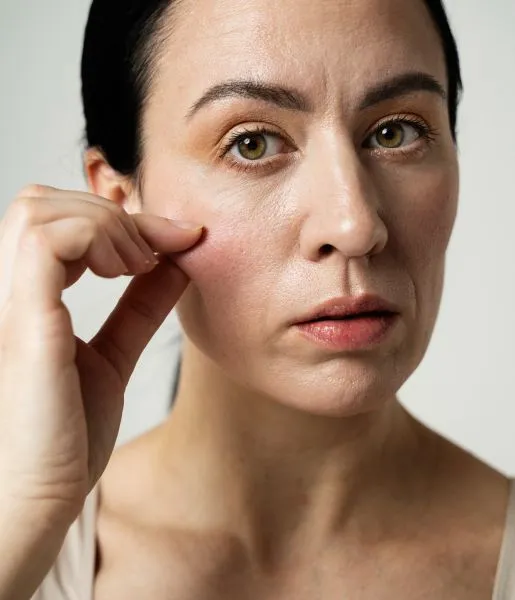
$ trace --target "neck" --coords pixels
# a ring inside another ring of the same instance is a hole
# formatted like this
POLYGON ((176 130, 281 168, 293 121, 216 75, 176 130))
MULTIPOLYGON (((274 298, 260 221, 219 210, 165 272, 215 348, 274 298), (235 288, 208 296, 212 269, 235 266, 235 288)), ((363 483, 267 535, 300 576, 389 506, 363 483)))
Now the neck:
POLYGON ((182 525, 198 529, 217 529, 235 534, 260 561, 290 554, 292 546, 316 552, 337 535, 356 536, 365 529, 378 539, 389 534, 406 516, 406 510, 414 510, 427 492, 433 454, 427 450, 431 440, 430 432, 408 414, 394 397, 372 412, 342 418, 328 417, 301 412, 239 386, 232 381, 185 339, 180 383, 174 408, 161 430, 160 447, 163 468, 175 478, 180 477, 181 499, 173 501, 182 525))

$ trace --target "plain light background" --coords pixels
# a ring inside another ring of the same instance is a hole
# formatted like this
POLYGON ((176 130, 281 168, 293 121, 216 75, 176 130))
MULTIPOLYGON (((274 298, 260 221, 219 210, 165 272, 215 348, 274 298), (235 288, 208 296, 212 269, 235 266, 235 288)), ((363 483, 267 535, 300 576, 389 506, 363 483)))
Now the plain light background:
MULTIPOLYGON (((465 90, 459 116, 459 138, 461 169, 461 189, 459 213, 448 252, 445 289, 436 328, 426 357, 398 395, 408 409, 431 427, 509 475, 515 475, 515 234, 515 142, 515 0, 446 0, 447 8, 460 50, 465 90)), ((79 69, 83 32, 90 0, 0 0, 0 217, 22 186, 36 182, 63 188, 86 190, 81 165, 82 116, 79 69)), ((127 390, 126 405, 118 443, 122 443, 158 423, 166 414, 173 386, 181 336, 178 320, 173 311, 143 354, 127 390)), ((64 294, 78 335, 89 340, 115 305, 129 280, 107 280, 88 274, 64 294)))

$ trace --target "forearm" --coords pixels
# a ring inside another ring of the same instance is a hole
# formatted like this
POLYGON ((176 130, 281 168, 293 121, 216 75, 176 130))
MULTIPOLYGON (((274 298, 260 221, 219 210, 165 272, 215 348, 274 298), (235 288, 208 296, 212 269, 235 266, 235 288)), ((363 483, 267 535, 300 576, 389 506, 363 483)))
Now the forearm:
POLYGON ((0 509, 0 600, 29 600, 40 585, 56 560, 73 519, 49 510, 39 510, 36 506, 26 510, 19 506, 11 507, 0 509))

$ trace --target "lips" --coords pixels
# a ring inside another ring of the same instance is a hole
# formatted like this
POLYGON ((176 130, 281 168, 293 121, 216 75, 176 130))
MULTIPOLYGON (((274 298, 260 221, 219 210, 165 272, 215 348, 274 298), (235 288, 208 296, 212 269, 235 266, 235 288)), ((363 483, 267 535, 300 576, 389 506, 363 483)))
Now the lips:
POLYGON ((394 315, 396 313, 389 311, 373 311, 369 312, 366 312, 334 317, 324 316, 306 322, 317 322, 326 321, 343 320, 345 321, 376 317, 377 318, 394 315))
POLYGON ((321 304, 294 321, 293 324, 299 324, 323 321, 346 320, 353 320, 366 318, 391 316, 400 313, 399 307, 387 300, 379 296, 370 294, 365 294, 358 297, 339 297, 333 298, 321 304))
POLYGON ((352 315, 340 318, 325 318, 299 324, 295 327, 295 331, 305 339, 319 347, 331 352, 364 351, 370 351, 382 344, 386 343, 393 338, 393 334, 399 321, 399 315, 391 312, 381 312, 377 311, 352 315))

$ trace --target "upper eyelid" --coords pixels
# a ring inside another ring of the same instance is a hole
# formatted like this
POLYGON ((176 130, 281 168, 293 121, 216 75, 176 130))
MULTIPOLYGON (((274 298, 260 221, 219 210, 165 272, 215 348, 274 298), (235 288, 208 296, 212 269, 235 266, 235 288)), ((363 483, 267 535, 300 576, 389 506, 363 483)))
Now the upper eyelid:
POLYGON ((430 128, 429 124, 423 118, 413 114, 403 114, 401 115, 394 115, 381 119, 375 123, 373 127, 368 129, 365 133, 365 136, 368 137, 377 131, 377 129, 386 125, 394 123, 405 123, 414 127, 422 129, 425 128, 430 128))
POLYGON ((373 129, 368 131, 365 137, 363 144, 366 144, 369 139, 381 128, 385 126, 393 123, 394 124, 402 123, 411 127, 418 131, 421 136, 423 135, 426 130, 432 130, 424 121, 412 120, 404 118, 400 119, 394 119, 385 120, 376 125, 373 129))

